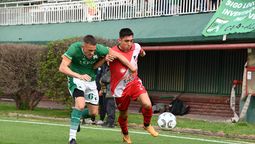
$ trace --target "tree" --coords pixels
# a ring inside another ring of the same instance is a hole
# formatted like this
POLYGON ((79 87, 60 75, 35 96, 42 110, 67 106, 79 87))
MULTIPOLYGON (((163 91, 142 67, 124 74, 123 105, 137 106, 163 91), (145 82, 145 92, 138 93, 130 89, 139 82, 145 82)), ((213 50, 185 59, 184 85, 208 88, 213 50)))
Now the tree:
POLYGON ((43 94, 37 82, 38 74, 39 63, 42 59, 47 50, 44 46, 40 45, 24 44, 1 44, 0 47, 0 91, 5 95, 11 96, 15 100, 17 109, 26 109, 33 110, 43 97, 43 94))

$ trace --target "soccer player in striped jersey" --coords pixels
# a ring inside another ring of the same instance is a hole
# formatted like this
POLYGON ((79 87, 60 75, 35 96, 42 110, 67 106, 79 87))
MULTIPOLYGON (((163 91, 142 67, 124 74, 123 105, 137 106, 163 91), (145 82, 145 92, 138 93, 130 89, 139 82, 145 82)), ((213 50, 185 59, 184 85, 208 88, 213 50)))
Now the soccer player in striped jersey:
MULTIPOLYGON (((111 91, 116 100, 117 108, 119 109, 120 113, 118 120, 123 136, 123 142, 131 144, 132 142, 128 133, 128 112, 127 112, 131 99, 135 101, 139 101, 142 106, 142 111, 144 123, 144 129, 153 136, 157 138, 158 134, 150 124, 152 115, 152 105, 147 92, 136 72, 134 73, 129 70, 127 66, 123 65, 120 61, 116 59, 111 62, 110 61, 111 82, 110 80, 111 87, 111 91)), ((133 42, 134 35, 131 29, 127 28, 122 28, 119 33, 118 45, 110 49, 126 57, 131 64, 137 67, 138 56, 145 56, 145 52, 138 43, 133 42)))

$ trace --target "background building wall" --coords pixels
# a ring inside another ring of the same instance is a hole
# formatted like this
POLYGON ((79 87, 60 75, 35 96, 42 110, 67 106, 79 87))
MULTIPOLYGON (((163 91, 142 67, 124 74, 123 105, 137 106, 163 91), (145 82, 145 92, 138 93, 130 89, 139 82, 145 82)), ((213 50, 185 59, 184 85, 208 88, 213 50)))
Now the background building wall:
MULTIPOLYGON (((233 79, 242 80, 243 72, 243 68, 247 58, 247 53, 245 49, 241 50, 212 50, 190 51, 147 51, 146 57, 139 59, 139 74, 144 84, 148 90, 153 91, 178 92, 193 93, 199 93, 221 95, 230 95, 233 79)), ((241 92, 240 88, 238 88, 236 93, 240 94, 241 92)))

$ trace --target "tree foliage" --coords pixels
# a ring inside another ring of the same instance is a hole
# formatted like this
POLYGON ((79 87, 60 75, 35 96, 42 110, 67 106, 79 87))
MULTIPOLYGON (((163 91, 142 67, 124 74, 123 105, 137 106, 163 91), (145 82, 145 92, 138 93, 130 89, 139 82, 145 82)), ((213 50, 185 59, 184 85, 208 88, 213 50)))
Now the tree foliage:
POLYGON ((1 44, 0 47, 0 91, 5 95, 11 96, 15 100, 17 109, 28 109, 33 110, 38 103, 39 103, 43 96, 43 94, 37 82, 38 74, 38 69, 39 63, 42 59, 44 54, 46 54, 47 49, 43 46, 39 45, 25 44, 1 44))

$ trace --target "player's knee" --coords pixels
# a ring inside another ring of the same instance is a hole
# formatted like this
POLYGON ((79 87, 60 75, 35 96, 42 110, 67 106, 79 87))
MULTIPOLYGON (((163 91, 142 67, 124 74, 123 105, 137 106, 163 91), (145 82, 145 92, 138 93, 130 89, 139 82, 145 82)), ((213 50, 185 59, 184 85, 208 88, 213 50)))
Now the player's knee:
POLYGON ((92 116, 97 116, 98 114, 98 112, 96 111, 91 111, 90 114, 92 116))
POLYGON ((127 119, 128 118, 128 114, 126 113, 120 113, 119 117, 121 117, 123 119, 127 119))
POLYGON ((143 108, 147 109, 151 109, 152 107, 153 106, 149 103, 145 104, 143 104, 143 108))
POLYGON ((120 114, 120 117, 124 120, 125 120, 129 117, 127 115, 123 115, 121 116, 120 114))
POLYGON ((75 106, 75 109, 82 111, 84 110, 84 106, 75 106))

